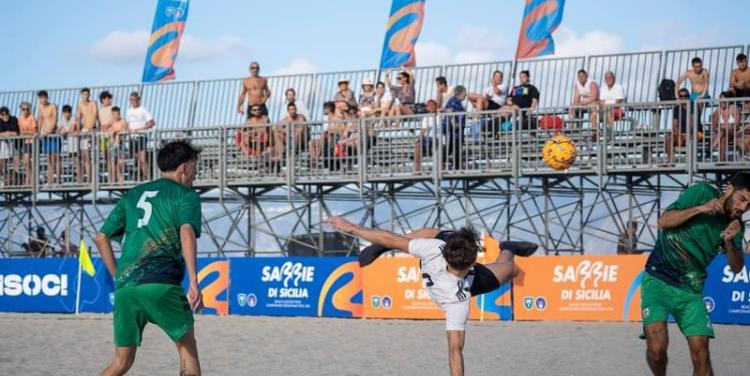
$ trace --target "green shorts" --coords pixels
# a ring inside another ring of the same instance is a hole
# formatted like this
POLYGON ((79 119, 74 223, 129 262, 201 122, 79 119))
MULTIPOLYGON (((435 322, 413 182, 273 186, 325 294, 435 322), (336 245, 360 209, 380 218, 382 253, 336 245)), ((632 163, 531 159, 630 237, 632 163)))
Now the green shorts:
POLYGON ((645 272, 641 285, 641 298, 642 320, 644 329, 648 325, 654 322, 666 322, 669 315, 672 314, 682 333, 685 337, 700 336, 714 337, 714 331, 702 295, 687 291, 668 284, 645 272))
POLYGON ((194 321, 193 315, 182 287, 176 285, 156 283, 150 283, 120 288, 115 291, 114 316, 114 340, 116 346, 140 346, 142 339, 142 332, 148 322, 153 323, 161 328, 175 342, 179 340, 192 328, 194 321))

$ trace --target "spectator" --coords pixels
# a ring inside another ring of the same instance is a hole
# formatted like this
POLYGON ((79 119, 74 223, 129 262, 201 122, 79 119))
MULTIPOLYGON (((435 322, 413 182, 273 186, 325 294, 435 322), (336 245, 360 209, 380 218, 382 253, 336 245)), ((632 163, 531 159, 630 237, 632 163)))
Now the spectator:
POLYGON ((116 182, 119 183, 123 182, 124 178, 124 147, 122 134, 128 132, 128 125, 125 119, 121 118, 121 109, 115 105, 111 110, 112 116, 112 122, 109 130, 110 134, 109 153, 109 159, 108 170, 110 175, 109 179, 110 183, 116 182))
POLYGON ((246 114, 242 107, 247 96, 247 117, 251 116, 250 109, 256 105, 260 106, 263 116, 268 116, 268 110, 266 104, 271 95, 271 92, 268 86, 267 78, 262 77, 259 75, 260 71, 259 63, 252 61, 249 67, 250 75, 242 83, 241 93, 240 94, 237 107, 237 112, 241 114, 246 114))
POLYGON ((338 80, 338 90, 333 99, 337 110, 341 110, 345 108, 349 109, 353 108, 356 109, 357 105, 354 92, 349 89, 349 80, 342 78, 338 80), (344 107, 344 103, 346 103, 346 107, 344 107))
POLYGON ((691 62, 693 68, 688 70, 679 77, 676 83, 676 95, 679 95, 679 91, 683 82, 688 79, 691 85, 690 99, 691 103, 698 99, 704 98, 707 99, 711 97, 708 94, 709 82, 710 78, 709 73, 703 66, 702 60, 698 57, 694 57, 691 62))
MULTIPOLYGON (((338 135, 337 151, 336 156, 341 157, 354 155, 357 151, 360 145, 359 124, 357 121, 357 112, 352 111, 352 109, 347 109, 341 113, 341 115, 345 121, 343 127, 338 135)), ((368 148, 375 145, 375 135, 373 127, 367 127, 367 132, 368 136, 366 140, 368 148)))
POLYGON ((21 150, 25 176, 24 181, 24 185, 31 186, 33 182, 33 176, 34 176, 32 156, 33 156, 33 145, 34 141, 33 137, 37 135, 39 129, 37 119, 31 114, 31 103, 27 102, 22 102, 20 106, 21 111, 21 115, 18 120, 20 135, 30 137, 23 140, 21 150))
POLYGON ((111 184, 113 176, 110 166, 114 164, 114 162, 109 160, 109 144, 111 140, 111 136, 109 134, 113 120, 112 118, 113 100, 112 94, 107 90, 101 92, 99 96, 100 106, 98 114, 99 126, 99 131, 103 134, 99 139, 99 150, 104 160, 104 166, 107 166, 108 180, 111 184))
MULTIPOLYGON (((713 137, 712 150, 719 150, 719 161, 722 162, 726 161, 727 151, 737 139, 737 135, 741 118, 738 112, 737 106, 732 105, 732 103, 727 101, 721 101, 718 110, 713 112, 711 119, 711 133, 713 137)), ((732 93, 728 91, 720 93, 720 99, 727 99, 732 98, 732 93)))
POLYGON ((435 99, 437 103, 438 108, 442 108, 445 104, 447 100, 454 96, 454 88, 448 85, 445 76, 440 76, 436 78, 436 95, 435 99))
POLYGON ((38 227, 36 230, 36 238, 29 238, 28 245, 29 250, 31 254, 41 258, 46 258, 49 254, 49 250, 50 248, 48 239, 46 236, 45 231, 43 227, 38 227))
POLYGON ((63 138, 65 142, 64 152, 69 155, 74 162, 75 168, 76 183, 81 184, 81 162, 79 152, 79 146, 78 137, 75 135, 78 133, 76 120, 72 116, 72 107, 66 104, 62 108, 62 116, 58 122, 58 132, 63 138))
POLYGON ((493 72, 489 86, 481 93, 471 93, 467 95, 468 99, 476 111, 491 110, 498 110, 507 102, 507 87, 503 82, 504 80, 502 71, 497 70, 493 72))
POLYGON ((364 79, 362 85, 362 90, 358 98, 359 116, 365 117, 369 117, 375 115, 378 107, 377 102, 377 96, 373 82, 371 79, 364 79))
POLYGON ((750 69, 748 69, 748 59, 747 55, 741 53, 736 56, 737 68, 731 71, 730 80, 730 86, 729 91, 737 98, 750 98, 750 69))
MULTIPOLYGON (((620 84, 615 82, 616 80, 614 73, 610 71, 605 73, 605 85, 602 85, 600 92, 600 105, 602 106, 623 103, 625 99, 625 95, 624 88, 620 84)), ((606 111, 606 121, 609 128, 613 127, 615 121, 618 121, 624 117, 624 112, 622 107, 614 107, 606 111)))
MULTIPOLYGON (((2 140, 0 143, 0 170, 2 170, 3 184, 10 185, 16 184, 17 180, 13 174, 17 174, 19 161, 17 151, 21 144, 16 140, 2 140), (8 160, 12 159, 12 164, 13 170, 9 172, 8 160)), ((11 116, 8 107, 0 107, 0 138, 13 138, 18 136, 20 132, 18 120, 15 116, 11 116)))
POLYGON ((285 93, 286 101, 286 106, 290 103, 294 103, 298 114, 304 116, 306 120, 311 120, 308 109, 307 108, 305 102, 297 98, 295 89, 291 88, 288 88, 285 93))
POLYGON ((464 86, 459 85, 454 88, 454 96, 450 98, 443 108, 443 112, 450 113, 456 113, 456 115, 445 115, 443 118, 443 134, 447 136, 447 152, 444 154, 452 156, 453 168, 457 170, 463 168, 463 157, 462 148, 464 140, 464 132, 466 121, 465 108, 462 103, 466 98, 466 90, 464 86))
POLYGON ((282 157, 287 139, 287 134, 288 128, 293 128, 292 134, 294 138, 293 143, 295 147, 295 153, 307 151, 308 143, 308 125, 303 123, 307 121, 306 117, 298 113, 295 102, 290 102, 287 106, 287 115, 281 120, 280 124, 273 125, 273 133, 275 146, 276 150, 275 153, 278 158, 282 157))
POLYGON ((380 81, 378 81, 375 88, 376 98, 376 106, 377 104, 376 114, 383 116, 389 114, 393 102, 393 98, 390 92, 386 91, 386 87, 384 83, 380 81))
POLYGON ((438 111, 437 101, 431 99, 426 102, 426 108, 428 113, 434 115, 430 116, 425 116, 422 120, 420 132, 414 146, 415 162, 415 171, 417 172, 421 171, 422 155, 433 156, 433 142, 436 136, 435 134, 437 126, 437 109, 438 111))
POLYGON ((79 246, 77 245, 66 236, 66 231, 62 231, 59 237, 60 245, 60 252, 59 252, 62 257, 77 257, 79 253, 79 246))
POLYGON ((640 254, 644 252, 638 250, 638 233, 637 235, 638 227, 638 222, 631 220, 629 220, 626 228, 620 236, 618 241, 617 250, 617 255, 623 255, 640 254))
POLYGON ((131 153, 136 154, 139 168, 141 172, 143 181, 147 181, 151 180, 151 172, 148 160, 147 150, 148 140, 147 131, 151 128, 155 126, 155 121, 152 115, 145 107, 141 106, 141 98, 138 92, 132 92, 129 97, 130 105, 126 113, 126 122, 130 133, 136 133, 131 136, 129 148, 131 153))
POLYGON ((391 75, 392 71, 388 70, 386 73, 386 83, 391 93, 394 98, 394 102, 391 107, 389 114, 391 116, 409 115, 414 113, 415 93, 414 81, 412 75, 406 70, 400 72, 397 76, 398 85, 392 85, 391 75))
MULTIPOLYGON (((670 162, 673 160, 673 146, 684 147, 687 143, 688 137, 688 128, 692 123, 689 110, 690 106, 690 94, 688 90, 683 88, 678 91, 678 99, 679 103, 672 110, 673 114, 672 129, 671 133, 665 134, 665 152, 670 162)), ((702 140, 702 129, 700 129, 700 121, 697 138, 702 140)))
POLYGON ((310 143, 310 154, 316 164, 321 157, 332 155, 329 150, 331 145, 338 141, 334 136, 339 130, 339 128, 343 128, 341 115, 337 112, 336 107, 334 102, 325 102, 323 105, 323 112, 325 119, 320 136, 317 140, 312 140, 310 143))
POLYGON ((538 106, 539 102, 540 94, 537 88, 529 83, 530 79, 530 72, 527 70, 522 70, 519 75, 519 80, 520 84, 514 87, 509 94, 507 101, 508 106, 503 107, 499 112, 502 114, 511 114, 516 110, 521 110, 521 129, 526 129, 535 128, 528 113, 534 112, 538 106))
POLYGON ((56 135, 58 114, 56 105, 49 102, 47 91, 42 90, 37 93, 39 108, 39 117, 42 152, 47 155, 47 176, 46 185, 56 185, 58 180, 61 175, 60 157, 61 141, 60 136, 56 135))
POLYGON ((256 104, 249 107, 248 112, 248 117, 244 124, 246 127, 242 128, 238 134, 237 143, 245 156, 252 157, 259 157, 266 151, 267 136, 266 127, 261 125, 269 124, 269 119, 263 112, 263 105, 256 104))
POLYGON ((598 126, 597 108, 592 108, 588 109, 584 108, 575 108, 572 106, 587 106, 599 103, 599 88, 597 83, 589 79, 588 74, 585 69, 580 69, 577 73, 577 79, 574 85, 573 96, 571 106, 569 109, 569 118, 572 120, 582 118, 585 112, 590 112, 590 118, 593 129, 598 126))
POLYGON ((96 103, 90 100, 90 91, 87 87, 80 90, 81 100, 77 107, 76 120, 82 124, 77 125, 81 135, 80 143, 80 147, 83 163, 83 174, 81 174, 81 178, 85 177, 87 183, 92 180, 91 168, 91 149, 93 133, 95 130, 98 110, 96 103))

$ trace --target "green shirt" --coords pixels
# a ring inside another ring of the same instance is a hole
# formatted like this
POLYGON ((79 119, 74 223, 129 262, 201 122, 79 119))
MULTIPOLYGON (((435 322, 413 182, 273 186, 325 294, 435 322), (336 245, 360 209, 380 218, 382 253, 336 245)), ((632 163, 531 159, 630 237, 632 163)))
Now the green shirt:
POLYGON ((130 190, 120 199, 99 231, 105 235, 117 241, 122 241, 122 253, 118 262, 115 280, 116 288, 131 286, 147 283, 166 283, 180 285, 184 277, 185 263, 182 254, 180 238, 180 227, 184 224, 190 224, 199 238, 201 227, 201 205, 199 195, 190 188, 170 179, 163 178, 158 180, 140 185, 130 190))
MULTIPOLYGON (((657 278, 676 287, 702 295, 705 280, 707 275, 706 268, 718 253, 724 250, 725 245, 721 234, 731 221, 722 214, 698 214, 678 227, 659 231, 656 246, 649 258, 646 265, 646 271, 657 278)), ((668 206, 666 210, 683 210, 698 206, 721 196, 720 192, 715 188, 707 184, 701 183, 693 185, 683 192, 674 203, 668 206)), ((737 248, 741 250, 744 231, 744 225, 733 240, 737 248)))

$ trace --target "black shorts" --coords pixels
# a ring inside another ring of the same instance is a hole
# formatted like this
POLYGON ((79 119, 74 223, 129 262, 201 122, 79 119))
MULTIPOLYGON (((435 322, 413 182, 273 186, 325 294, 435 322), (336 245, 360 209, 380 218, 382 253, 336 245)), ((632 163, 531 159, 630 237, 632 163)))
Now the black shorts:
POLYGON ((146 151, 147 147, 148 140, 146 135, 134 135, 130 138, 129 143, 130 153, 133 154, 138 153, 136 152, 146 151))
POLYGON ((268 116, 268 111, 267 107, 265 103, 258 105, 249 105, 247 106, 246 117, 249 118, 251 117, 251 108, 254 106, 260 106, 261 110, 261 114, 264 116, 268 116))
POLYGON ((736 99, 737 98, 741 98, 750 97, 750 89, 741 89, 735 88, 734 90, 736 99))
POLYGON ((501 108, 502 106, 492 100, 488 100, 488 105, 487 110, 497 110, 501 108))

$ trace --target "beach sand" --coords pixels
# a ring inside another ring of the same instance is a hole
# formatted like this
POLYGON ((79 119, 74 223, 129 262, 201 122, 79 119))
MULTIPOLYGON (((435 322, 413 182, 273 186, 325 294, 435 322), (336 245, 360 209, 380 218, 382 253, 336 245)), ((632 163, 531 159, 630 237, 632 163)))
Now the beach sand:
MULTIPOLYGON (((230 317, 197 316, 196 331, 204 375, 448 375, 444 322, 438 321, 374 320, 228 316, 230 317)), ((644 357, 645 343, 638 339, 640 323, 528 322, 470 322, 464 353, 467 375, 647 375, 648 371, 644 357)), ((0 375, 96 375, 109 361, 113 352, 111 315, 0 314, 0 375)), ((716 325, 717 338, 710 343, 714 367, 718 375, 750 375, 750 327, 716 325)), ((174 344, 156 327, 149 324, 130 375, 177 375, 178 361, 174 344)), ((686 375, 692 372, 687 345, 675 325, 670 325, 669 375, 686 375)))

